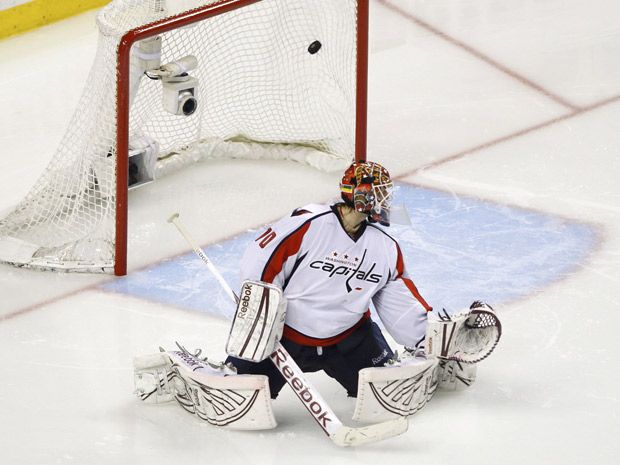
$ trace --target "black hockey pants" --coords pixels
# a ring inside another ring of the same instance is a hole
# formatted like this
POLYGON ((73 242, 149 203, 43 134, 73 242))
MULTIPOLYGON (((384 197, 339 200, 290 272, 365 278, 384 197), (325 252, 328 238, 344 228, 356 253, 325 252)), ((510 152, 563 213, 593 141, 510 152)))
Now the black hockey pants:
MULTIPOLYGON (((376 366, 382 366, 389 359, 393 357, 393 353, 376 323, 368 320, 344 340, 336 344, 320 348, 300 345, 284 338, 280 342, 304 372, 314 372, 322 370, 328 375, 338 381, 346 390, 349 397, 357 397, 358 375, 360 369, 376 366)), ((286 382, 283 376, 269 359, 256 363, 239 359, 229 356, 226 361, 232 363, 237 369, 238 374, 260 374, 268 376, 271 394, 274 400, 286 382)))

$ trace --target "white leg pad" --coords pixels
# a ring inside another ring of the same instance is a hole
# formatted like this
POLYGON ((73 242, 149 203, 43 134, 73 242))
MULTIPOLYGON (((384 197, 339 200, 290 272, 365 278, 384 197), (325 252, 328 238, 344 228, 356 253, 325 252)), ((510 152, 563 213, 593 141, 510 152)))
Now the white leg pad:
POLYGON ((412 415, 425 406, 435 392, 436 386, 436 369, 438 362, 438 358, 430 356, 426 358, 404 355, 399 361, 384 367, 365 368, 359 371, 358 394, 353 420, 374 423, 412 415))
POLYGON ((268 378, 262 375, 237 375, 235 371, 225 365, 214 365, 198 358, 185 351, 172 351, 134 358, 136 392, 141 399, 150 403, 160 403, 175 399, 184 409, 210 424, 228 429, 247 430, 273 429, 277 424, 273 413, 268 378))

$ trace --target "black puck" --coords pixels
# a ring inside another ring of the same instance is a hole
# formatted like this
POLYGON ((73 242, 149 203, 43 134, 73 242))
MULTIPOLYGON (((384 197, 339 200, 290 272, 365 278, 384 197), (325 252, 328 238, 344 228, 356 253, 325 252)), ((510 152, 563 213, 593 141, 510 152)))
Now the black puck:
POLYGON ((313 42, 308 46, 308 53, 313 54, 315 54, 321 49, 322 45, 320 41, 317 40, 313 42))

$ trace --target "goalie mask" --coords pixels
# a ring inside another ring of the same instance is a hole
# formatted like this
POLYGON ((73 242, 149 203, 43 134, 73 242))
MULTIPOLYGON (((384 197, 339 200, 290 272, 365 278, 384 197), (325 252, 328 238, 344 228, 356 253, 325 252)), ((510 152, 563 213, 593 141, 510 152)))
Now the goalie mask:
POLYGON ((393 192, 393 183, 387 170, 379 164, 374 162, 355 162, 349 166, 345 172, 340 184, 341 196, 345 203, 359 212, 368 214, 369 222, 378 222, 385 226, 390 226, 389 213, 393 192))

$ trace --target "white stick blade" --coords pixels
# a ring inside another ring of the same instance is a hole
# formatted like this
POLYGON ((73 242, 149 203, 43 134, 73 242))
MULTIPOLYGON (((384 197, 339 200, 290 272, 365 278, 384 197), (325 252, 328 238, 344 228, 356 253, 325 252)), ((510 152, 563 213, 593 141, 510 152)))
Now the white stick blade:
POLYGON ((379 441, 400 435, 408 430, 408 421, 406 417, 402 417, 397 419, 381 423, 371 425, 359 428, 354 428, 343 426, 337 430, 335 434, 329 436, 335 444, 343 447, 360 445, 379 441))

